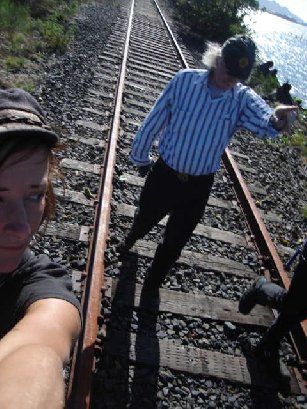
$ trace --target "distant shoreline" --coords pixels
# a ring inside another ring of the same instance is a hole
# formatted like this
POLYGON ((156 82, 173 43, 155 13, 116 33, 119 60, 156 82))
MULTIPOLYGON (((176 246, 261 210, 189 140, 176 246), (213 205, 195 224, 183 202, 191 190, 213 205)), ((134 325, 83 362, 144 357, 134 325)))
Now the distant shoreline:
POLYGON ((293 18, 286 16, 288 15, 280 14, 280 13, 269 10, 265 9, 260 9, 260 11, 263 11, 268 13, 279 17, 292 22, 296 24, 298 24, 302 26, 307 27, 307 23, 300 22, 293 18))

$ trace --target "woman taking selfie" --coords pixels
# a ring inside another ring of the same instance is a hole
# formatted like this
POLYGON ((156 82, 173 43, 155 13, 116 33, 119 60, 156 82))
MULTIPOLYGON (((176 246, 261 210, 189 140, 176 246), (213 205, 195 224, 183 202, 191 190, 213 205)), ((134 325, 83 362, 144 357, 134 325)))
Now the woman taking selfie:
POLYGON ((47 222, 54 210, 54 199, 51 180, 51 175, 54 170, 54 162, 53 151, 57 144, 58 138, 45 123, 44 113, 35 99, 27 93, 19 89, 0 90, 0 326, 0 408, 28 409, 45 408, 62 408, 64 404, 63 366, 69 359, 71 347, 80 330, 80 306, 72 291, 71 279, 63 267, 53 262, 45 255, 34 255, 29 248, 30 241, 37 232, 42 223, 47 222))

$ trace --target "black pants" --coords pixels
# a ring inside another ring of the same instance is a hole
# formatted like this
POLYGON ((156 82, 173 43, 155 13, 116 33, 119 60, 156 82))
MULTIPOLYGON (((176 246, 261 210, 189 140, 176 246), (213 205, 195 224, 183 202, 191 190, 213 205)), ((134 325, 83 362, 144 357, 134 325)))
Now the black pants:
POLYGON ((168 166, 159 158, 148 175, 143 189, 140 196, 139 206, 136 211, 132 228, 129 234, 130 240, 134 242, 147 234, 165 215, 169 214, 169 218, 165 229, 165 233, 163 243, 158 246, 151 268, 151 274, 156 276, 157 280, 162 282, 167 272, 178 258, 182 249, 191 236, 192 233, 202 216, 211 191, 214 179, 214 174, 196 176, 180 175, 168 166))
POLYGON ((295 269, 293 277, 288 291, 278 285, 271 283, 266 283, 260 287, 264 300, 260 303, 279 310, 279 315, 264 336, 263 342, 270 347, 278 347, 281 339, 293 326, 307 318, 307 298, 306 294, 307 284, 307 260, 301 256, 299 263, 295 269))

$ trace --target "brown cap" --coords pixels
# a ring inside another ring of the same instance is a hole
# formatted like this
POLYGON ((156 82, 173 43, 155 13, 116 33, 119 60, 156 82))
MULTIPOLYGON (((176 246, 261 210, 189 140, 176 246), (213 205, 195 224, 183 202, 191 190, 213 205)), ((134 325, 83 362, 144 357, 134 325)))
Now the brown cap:
POLYGON ((38 138, 43 138, 46 142, 52 146, 55 146, 59 139, 57 135, 46 123, 45 118, 45 114, 41 107, 35 98, 24 90, 14 88, 0 91, 0 136, 12 134, 16 135, 17 134, 26 136, 29 135, 37 135, 38 138))

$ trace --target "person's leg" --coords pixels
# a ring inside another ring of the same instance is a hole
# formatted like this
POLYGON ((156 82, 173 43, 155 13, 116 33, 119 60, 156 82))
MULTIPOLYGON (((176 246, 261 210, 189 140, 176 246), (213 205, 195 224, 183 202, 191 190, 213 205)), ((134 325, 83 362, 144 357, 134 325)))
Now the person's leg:
MULTIPOLYGON (((251 352, 264 367, 273 374, 279 376, 284 380, 287 385, 288 381, 288 373, 280 361, 279 357, 280 333, 281 331, 283 334, 283 328, 284 322, 280 314, 279 315, 262 339, 256 346, 249 343, 248 339, 244 347, 251 352)), ((253 309, 256 304, 267 306, 280 310, 287 292, 285 289, 273 283, 269 282, 263 276, 257 278, 249 289, 244 293, 239 302, 239 311, 244 314, 248 314, 253 309)))
POLYGON ((193 183, 189 186, 184 185, 180 192, 181 196, 180 201, 175 208, 171 211, 169 219, 166 226, 164 238, 162 244, 158 245, 152 264, 148 272, 145 284, 149 288, 156 289, 160 287, 168 272, 180 255, 183 248, 191 236, 197 224, 202 216, 212 188, 214 176, 209 174, 206 181, 200 184, 193 183))
POLYGON ((283 336, 287 334, 292 327, 301 321, 307 318, 307 298, 305 294, 305 290, 307 286, 307 261, 301 257, 300 261, 294 271, 290 286, 288 291, 281 289, 284 291, 284 295, 278 299, 278 304, 270 306, 277 309, 280 313, 266 333, 263 338, 262 345, 270 347, 277 348, 283 336))
POLYGON ((284 315, 293 316, 291 315, 303 316, 307 314, 307 297, 305 297, 305 291, 307 284, 307 249, 305 249, 300 256, 299 262, 294 271, 288 292, 282 287, 268 281, 263 277, 258 277, 249 289, 244 293, 239 302, 239 311, 244 314, 248 314, 256 304, 269 306, 278 310, 284 315))
POLYGON ((140 196, 139 204, 136 210, 131 228, 123 243, 121 243, 119 250, 123 252, 130 249, 137 240, 145 236, 151 229, 154 226, 167 214, 169 207, 169 197, 171 196, 172 184, 171 175, 165 172, 164 168, 160 166, 160 162, 157 160, 147 177, 140 196))
POLYGON ((255 304, 267 305, 278 310, 280 313, 271 326, 267 331, 260 342, 253 350, 254 354, 263 362, 266 367, 276 374, 280 373, 282 379, 286 381, 289 377, 283 365, 280 365, 279 352, 280 343, 282 338, 294 325, 307 318, 307 300, 304 295, 304 291, 307 285, 307 265, 306 258, 301 257, 299 264, 295 269, 293 277, 288 291, 281 287, 265 281, 260 282, 260 285, 255 285, 247 291, 240 301, 239 308, 244 309, 248 312, 252 309, 255 304))
POLYGON ((289 299, 287 291, 279 285, 269 282, 263 277, 259 277, 243 295, 240 300, 239 305, 239 311, 244 314, 248 314, 256 304, 267 306, 278 310, 280 313, 265 334, 262 340, 258 346, 259 351, 263 350, 267 360, 269 355, 276 355, 282 338, 287 332, 293 323, 297 322, 298 314, 298 310, 295 309, 293 303, 286 301, 289 299))
POLYGON ((303 253, 300 257, 299 262, 294 271, 292 279, 289 288, 282 305, 282 312, 286 314, 289 312, 290 316, 295 312, 299 315, 303 317, 307 315, 307 299, 306 295, 307 281, 307 256, 303 253))

